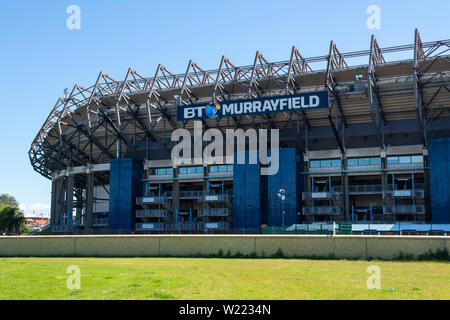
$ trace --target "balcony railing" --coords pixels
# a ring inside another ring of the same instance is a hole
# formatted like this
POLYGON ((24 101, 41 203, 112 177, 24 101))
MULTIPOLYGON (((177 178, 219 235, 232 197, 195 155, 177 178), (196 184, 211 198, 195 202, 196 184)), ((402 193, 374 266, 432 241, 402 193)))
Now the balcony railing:
POLYGON ((230 228, 230 223, 228 222, 209 222, 205 223, 201 222, 202 223, 197 223, 197 229, 200 230, 208 229, 213 230, 229 230, 230 228))
POLYGON ((136 230, 145 231, 159 231, 166 230, 166 224, 162 223, 137 223, 136 226, 136 230))
POLYGON ((94 218, 92 224, 92 226, 107 226, 109 222, 109 219, 107 218, 94 218))
POLYGON ((199 202, 229 202, 231 199, 231 195, 227 194, 221 194, 205 193, 205 195, 204 195, 199 198, 199 202))
POLYGON ((340 192, 304 192, 302 195, 303 200, 327 200, 332 199, 341 200, 342 198, 342 193, 340 192))
POLYGON ((137 210, 136 213, 136 217, 139 218, 149 217, 156 218, 168 218, 171 216, 170 215, 169 211, 161 209, 154 209, 150 210, 137 210))
POLYGON ((423 205, 414 205, 416 206, 410 205, 399 205, 397 206, 386 206, 385 209, 385 213, 390 214, 425 214, 425 206, 423 205))
POLYGON ((206 216, 213 217, 225 217, 230 215, 230 210, 227 208, 211 208, 207 209, 203 209, 198 211, 198 216, 201 217, 208 217, 206 216))
POLYGON ((175 223, 167 225, 167 230, 177 230, 190 231, 195 230, 196 226, 196 223, 187 223, 182 222, 178 223, 175 223))
MULTIPOLYGON (((180 191, 179 194, 179 198, 182 199, 196 199, 202 196, 203 196, 204 192, 201 190, 199 191, 180 191)), ((167 191, 169 192, 165 192, 164 195, 167 198, 172 198, 173 196, 173 192, 171 191, 167 191)))
POLYGON ((152 196, 148 197, 138 197, 136 201, 137 204, 162 204, 167 203, 167 198, 163 196, 152 196))
POLYGON ((303 214, 306 215, 339 215, 343 212, 341 207, 333 206, 316 206, 314 207, 304 207, 303 210, 303 214))
POLYGON ((424 190, 391 190, 387 191, 387 196, 391 198, 424 198, 424 190))

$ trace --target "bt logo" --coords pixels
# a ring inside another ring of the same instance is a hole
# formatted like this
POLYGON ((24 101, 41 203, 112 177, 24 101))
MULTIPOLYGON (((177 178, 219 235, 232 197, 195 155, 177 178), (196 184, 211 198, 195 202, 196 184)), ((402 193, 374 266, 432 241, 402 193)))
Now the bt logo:
POLYGON ((221 106, 216 102, 215 102, 211 105, 207 105, 206 108, 206 115, 210 118, 217 118, 218 116, 218 112, 221 108, 221 106))

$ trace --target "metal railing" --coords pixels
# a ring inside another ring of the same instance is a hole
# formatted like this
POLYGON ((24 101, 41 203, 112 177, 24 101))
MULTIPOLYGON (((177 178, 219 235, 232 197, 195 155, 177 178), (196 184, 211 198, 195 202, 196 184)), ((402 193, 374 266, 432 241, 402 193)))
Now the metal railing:
POLYGON ((197 223, 197 229, 200 230, 210 229, 211 230, 229 230, 230 228, 230 223, 228 222, 201 222, 197 223))
POLYGON ((231 195, 227 194, 216 194, 208 193, 210 194, 206 194, 203 196, 199 197, 199 202, 229 202, 231 199, 231 195))
POLYGON ((302 195, 303 200, 321 200, 326 199, 324 200, 331 199, 342 200, 342 193, 340 192, 303 192, 302 195))
POLYGON ((167 198, 163 196, 151 196, 149 197, 139 197, 136 199, 136 203, 139 204, 163 204, 168 202, 167 198))
POLYGON ((190 223, 180 222, 178 223, 168 224, 166 230, 170 230, 185 231, 192 231, 196 230, 196 223, 190 223))
POLYGON ((391 190, 387 191, 387 196, 391 198, 424 198, 425 192, 424 194, 424 190, 391 190))
POLYGON ((92 222, 92 226, 107 226, 109 223, 109 219, 107 218, 94 218, 92 222))
POLYGON ((338 215, 342 214, 342 209, 341 207, 333 206, 317 206, 313 207, 304 207, 303 210, 303 214, 306 215, 338 215))
POLYGON ((226 208, 210 208, 208 209, 203 209, 198 211, 198 216, 201 217, 209 216, 212 217, 225 217, 230 215, 230 209, 226 208))
POLYGON ((136 223, 136 230, 143 231, 159 231, 166 230, 166 224, 164 223, 136 223))
POLYGON ((399 205, 397 206, 385 206, 384 211, 389 214, 425 214, 425 206, 423 205, 399 205))
POLYGON ((139 218, 147 217, 162 218, 168 218, 171 216, 170 215, 169 211, 162 209, 152 209, 150 210, 136 210, 136 217, 139 218))

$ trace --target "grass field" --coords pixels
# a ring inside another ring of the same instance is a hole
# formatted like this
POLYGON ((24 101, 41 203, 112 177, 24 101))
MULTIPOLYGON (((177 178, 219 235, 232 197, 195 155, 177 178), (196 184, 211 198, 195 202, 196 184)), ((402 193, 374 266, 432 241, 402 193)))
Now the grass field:
POLYGON ((289 300, 306 299, 450 299, 450 263, 440 262, 329 261, 325 260, 273 260, 177 258, 0 258, 0 299, 208 299, 285 299, 289 300), (70 274, 65 272, 70 265, 79 265, 81 273, 81 290, 69 290, 65 284, 70 274), (378 265, 381 270, 381 289, 368 290, 366 282, 369 275, 366 271, 369 265, 378 265))

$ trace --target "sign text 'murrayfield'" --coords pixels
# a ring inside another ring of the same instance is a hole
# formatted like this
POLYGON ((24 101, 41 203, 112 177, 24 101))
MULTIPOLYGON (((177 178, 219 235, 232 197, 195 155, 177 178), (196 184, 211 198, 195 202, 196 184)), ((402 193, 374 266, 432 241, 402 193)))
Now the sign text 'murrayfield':
POLYGON ((200 104, 181 106, 177 106, 177 120, 180 121, 238 116, 273 113, 297 111, 301 109, 307 109, 328 108, 329 103, 327 91, 282 96, 266 97, 252 99, 228 101, 224 102, 215 102, 208 104, 200 104))

